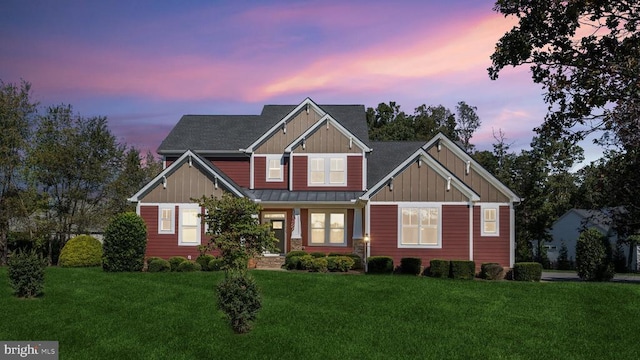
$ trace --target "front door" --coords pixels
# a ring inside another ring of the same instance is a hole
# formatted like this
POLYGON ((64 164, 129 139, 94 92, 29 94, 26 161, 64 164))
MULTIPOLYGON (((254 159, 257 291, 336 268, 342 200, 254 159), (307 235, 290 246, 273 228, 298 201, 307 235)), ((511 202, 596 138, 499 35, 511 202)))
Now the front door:
POLYGON ((280 255, 285 253, 285 223, 284 219, 270 219, 271 230, 274 232, 275 236, 278 240, 277 249, 278 247, 280 255))

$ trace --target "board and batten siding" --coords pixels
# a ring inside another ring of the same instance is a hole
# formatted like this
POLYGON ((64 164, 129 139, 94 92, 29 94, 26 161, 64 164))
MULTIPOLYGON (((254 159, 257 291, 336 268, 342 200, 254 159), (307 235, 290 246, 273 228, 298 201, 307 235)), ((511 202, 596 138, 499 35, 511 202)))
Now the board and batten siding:
POLYGON ((399 265, 402 257, 418 257, 422 259, 423 266, 428 267, 431 259, 461 260, 469 260, 470 245, 469 240, 469 209, 467 205, 442 205, 442 247, 438 249, 404 248, 398 248, 398 205, 372 204, 370 208, 370 256, 389 256, 393 258, 395 265, 399 265))
POLYGON ((347 156, 347 186, 308 186, 308 156, 298 156, 293 156, 293 169, 292 190, 297 191, 361 191, 363 186, 362 180, 363 164, 363 156, 347 156))
POLYGON ((428 202, 465 202, 469 200, 465 195, 452 184, 447 192, 447 179, 444 178, 425 163, 419 165, 417 160, 403 170, 392 179, 393 189, 387 184, 371 197, 371 201, 375 202, 382 201, 405 201, 428 202))
POLYGON ((499 236, 481 236, 481 206, 474 206, 473 221, 478 225, 474 227, 474 259, 477 269, 482 263, 495 262, 506 268, 510 266, 510 207, 505 205, 499 207, 499 236))
MULTIPOLYGON (((167 260, 171 257, 176 256, 181 256, 195 260, 199 255, 198 246, 178 246, 178 206, 174 206, 174 234, 158 234, 158 228, 159 206, 155 205, 140 205, 140 215, 144 221, 147 227, 147 244, 145 257, 160 257, 167 260)), ((208 239, 204 233, 204 225, 201 228, 201 244, 206 244, 208 239)))
POLYGON ((225 191, 219 186, 216 190, 213 179, 204 173, 195 162, 190 166, 186 162, 166 177, 167 181, 166 189, 161 181, 150 191, 140 199, 140 203, 189 203, 194 202, 190 199, 213 195, 221 197, 225 191))
POLYGON ((445 167, 454 174, 468 186, 480 195, 481 201, 486 202, 508 203, 511 200, 497 188, 487 179, 471 167, 468 175, 466 169, 467 163, 446 146, 442 146, 439 151, 435 145, 426 150, 428 153, 441 163, 445 167))
POLYGON ((296 145, 293 149, 296 153, 362 153, 363 149, 359 148, 352 139, 346 136, 335 127, 334 124, 321 124, 315 131, 306 138, 304 149, 301 144, 296 145))
POLYGON ((319 120, 320 120, 321 116, 313 110, 308 112, 304 109, 302 109, 286 123, 286 134, 284 130, 285 126, 283 126, 277 130, 254 150, 256 154, 274 154, 283 153, 284 149, 288 146, 303 133, 319 120))

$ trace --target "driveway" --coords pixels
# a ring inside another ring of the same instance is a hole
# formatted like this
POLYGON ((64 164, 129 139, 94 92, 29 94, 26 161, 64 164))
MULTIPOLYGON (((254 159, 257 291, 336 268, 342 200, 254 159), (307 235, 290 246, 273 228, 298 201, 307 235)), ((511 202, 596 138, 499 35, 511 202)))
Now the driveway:
MULTIPOLYGON (((543 281, 583 281, 578 277, 576 272, 555 272, 543 271, 541 279, 543 281)), ((636 283, 640 284, 640 274, 616 274, 614 277, 613 282, 630 283, 636 283)))

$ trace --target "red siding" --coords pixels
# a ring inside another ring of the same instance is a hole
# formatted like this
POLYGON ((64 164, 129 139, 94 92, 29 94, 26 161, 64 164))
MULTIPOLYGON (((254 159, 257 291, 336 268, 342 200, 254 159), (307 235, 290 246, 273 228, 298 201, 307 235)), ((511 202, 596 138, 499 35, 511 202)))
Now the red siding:
POLYGON ((165 162, 165 167, 169 167, 171 164, 177 160, 177 157, 166 157, 165 162))
MULTIPOLYGON (((174 211, 174 218, 175 234, 158 234, 158 206, 143 206, 140 207, 140 214, 147 226, 147 240, 146 257, 160 257, 166 259, 175 256, 183 256, 188 258, 190 256, 193 261, 199 256, 198 246, 178 246, 178 206, 174 211)), ((204 225, 201 228, 201 244, 205 245, 208 241, 208 237, 204 234, 204 225)))
POLYGON ((424 249, 398 248, 398 209, 397 205, 371 205, 370 224, 371 256, 389 256, 393 257, 395 265, 399 265, 402 257, 418 257, 422 259, 423 266, 428 266, 431 259, 469 260, 469 208, 465 205, 442 205, 442 249, 424 249))
POLYGON ((284 158, 283 171, 283 181, 279 182, 266 182, 266 157, 256 156, 254 158, 254 189, 288 189, 288 180, 289 162, 288 158, 284 158))
POLYGON ((496 262, 505 267, 510 267, 510 210, 508 206, 500 206, 499 211, 499 236, 495 237, 481 236, 481 210, 480 206, 474 206, 474 224, 478 224, 474 228, 474 260, 478 268, 483 263, 492 262, 496 262))
POLYGON ((214 159, 211 159, 212 163, 217 167, 235 182, 240 186, 248 188, 250 185, 250 160, 247 158, 218 158, 214 159))
POLYGON ((301 209, 300 215, 301 219, 302 245, 304 250, 308 252, 323 252, 328 253, 330 252, 353 253, 353 232, 354 210, 349 208, 347 211, 347 221, 346 225, 347 229, 347 246, 317 246, 309 245, 308 239, 309 239, 309 209, 301 209))
POLYGON ((320 187, 307 185, 308 167, 308 161, 306 156, 293 156, 293 190, 304 191, 358 191, 362 190, 363 184, 362 178, 363 164, 363 160, 362 156, 347 156, 347 186, 330 186, 320 187))

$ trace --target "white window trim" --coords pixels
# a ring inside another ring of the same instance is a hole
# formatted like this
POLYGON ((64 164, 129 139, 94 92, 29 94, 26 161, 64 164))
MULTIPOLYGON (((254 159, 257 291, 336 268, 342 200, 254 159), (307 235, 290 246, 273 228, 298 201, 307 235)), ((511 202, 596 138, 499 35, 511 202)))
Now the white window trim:
POLYGON ((197 246, 201 245, 202 239, 201 233, 202 231, 202 223, 201 218, 199 218, 196 227, 197 241, 192 243, 187 241, 186 243, 182 241, 182 233, 181 229, 183 220, 183 210, 197 210, 199 214, 201 211, 200 206, 197 204, 180 204, 179 207, 178 230, 178 246, 197 246))
POLYGON ((173 205, 167 205, 159 206, 158 209, 158 234, 175 234, 175 205, 171 204, 173 205), (163 210, 167 210, 171 211, 171 215, 170 220, 171 225, 170 230, 162 230, 162 214, 163 210))
POLYGON ((307 154, 307 187, 347 187, 348 171, 348 163, 346 154, 307 154), (324 159, 324 176, 325 178, 323 183, 311 183, 311 160, 319 158, 324 159), (344 181, 341 183, 331 183, 330 179, 331 159, 338 159, 338 158, 343 160, 344 170, 344 181))
POLYGON ((284 179, 283 175, 284 169, 284 160, 282 155, 267 155, 266 158, 265 172, 265 176, 266 182, 282 182, 284 179), (269 176, 270 170, 269 166, 270 162, 270 160, 278 160, 280 164, 280 174, 278 178, 270 178, 269 176))
POLYGON ((348 229, 348 225, 347 210, 317 210, 310 209, 308 213, 308 238, 307 245, 311 247, 346 247, 348 243, 347 239, 348 229), (343 243, 332 243, 328 242, 330 231, 330 223, 329 219, 331 214, 344 214, 344 236, 343 243), (321 243, 312 243, 311 238, 312 234, 312 230, 311 221, 312 214, 325 214, 325 242, 320 244, 321 243))
POLYGON ((481 217, 480 226, 481 236, 486 237, 496 237, 500 236, 500 204, 480 204, 480 213, 481 217), (496 232, 485 232, 485 209, 492 209, 496 210, 496 221, 495 219, 496 227, 496 232))
POLYGON ((442 203, 427 203, 418 202, 414 203, 404 203, 398 204, 398 216, 397 243, 398 248, 411 248, 434 249, 438 249, 442 248, 442 203), (402 241, 402 230, 403 226, 402 219, 402 210, 408 208, 434 208, 438 209, 437 240, 437 244, 404 244, 402 241))

